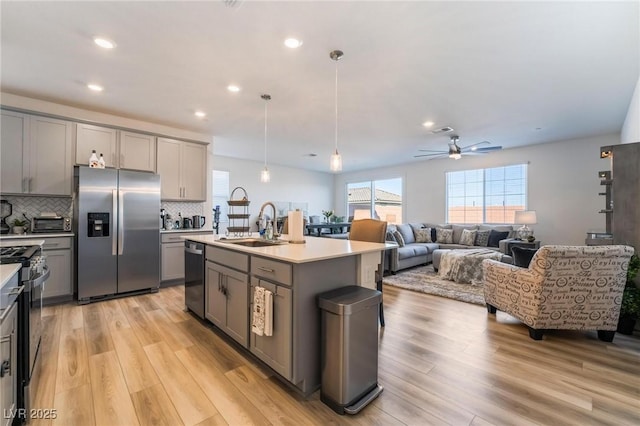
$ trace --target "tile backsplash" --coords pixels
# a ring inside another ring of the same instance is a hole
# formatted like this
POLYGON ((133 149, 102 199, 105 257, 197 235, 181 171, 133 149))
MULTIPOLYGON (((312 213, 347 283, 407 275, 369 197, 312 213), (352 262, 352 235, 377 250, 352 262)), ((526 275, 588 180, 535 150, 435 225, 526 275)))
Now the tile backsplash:
MULTIPOLYGON (((2 195, 1 199, 8 201, 12 206, 12 215, 6 219, 6 223, 10 225, 15 218, 22 218, 22 212, 26 215, 29 220, 34 217, 40 216, 41 212, 54 212, 60 216, 72 218, 73 214, 73 199, 69 197, 48 197, 28 196, 30 197, 2 195)), ((168 202, 162 201, 161 205, 173 218, 177 218, 179 213, 184 217, 190 217, 196 215, 202 215, 204 211, 204 203, 198 202, 168 202)))
POLYGON ((179 213, 181 213, 182 217, 190 217, 196 215, 203 215, 204 209, 204 203, 196 202, 175 202, 161 201, 161 208, 164 208, 168 214, 170 214, 172 218, 177 218, 179 213))
POLYGON ((27 197, 2 195, 2 199, 8 201, 12 206, 12 215, 6 219, 6 223, 11 224, 14 219, 18 218, 22 219, 24 213, 30 221, 34 217, 40 216, 41 212, 53 212, 60 216, 72 218, 73 208, 72 198, 68 197, 45 197, 31 196, 27 197))

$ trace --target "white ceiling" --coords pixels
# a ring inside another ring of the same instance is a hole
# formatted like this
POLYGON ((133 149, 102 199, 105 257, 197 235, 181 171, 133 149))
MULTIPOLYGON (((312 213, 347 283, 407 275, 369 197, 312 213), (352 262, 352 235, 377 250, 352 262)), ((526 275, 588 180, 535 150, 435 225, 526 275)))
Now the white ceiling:
POLYGON ((334 101, 335 65, 328 53, 337 48, 345 53, 339 64, 339 149, 343 156, 345 171, 424 160, 412 158, 421 149, 446 149, 449 135, 434 135, 420 124, 427 120, 454 127, 462 146, 486 140, 505 148, 620 131, 640 72, 640 2, 404 2, 320 1, 275 2, 231 1, 187 2, 1 2, 2 91, 144 120, 213 135, 215 154, 263 161, 264 93, 270 94, 268 128, 269 162, 326 172, 334 141, 334 101), (93 45, 93 35, 110 36, 118 47, 108 52, 93 45), (291 35, 303 39, 304 45, 295 51, 284 47, 283 40, 291 35), (106 86, 99 95, 85 89, 90 81, 106 86), (232 82, 243 88, 235 95, 225 89, 232 82), (196 108, 208 112, 205 120, 193 116, 196 108))

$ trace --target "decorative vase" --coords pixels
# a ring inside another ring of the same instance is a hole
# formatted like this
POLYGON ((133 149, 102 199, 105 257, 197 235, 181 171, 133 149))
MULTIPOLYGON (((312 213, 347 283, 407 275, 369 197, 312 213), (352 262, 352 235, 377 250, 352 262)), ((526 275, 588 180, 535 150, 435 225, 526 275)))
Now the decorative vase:
POLYGON ((616 331, 622 334, 628 335, 632 335, 635 327, 636 322, 636 318, 632 316, 625 315, 619 317, 619 319, 616 331))
POLYGON ((23 226, 13 226, 12 230, 13 234, 24 234, 25 232, 25 227, 23 226))

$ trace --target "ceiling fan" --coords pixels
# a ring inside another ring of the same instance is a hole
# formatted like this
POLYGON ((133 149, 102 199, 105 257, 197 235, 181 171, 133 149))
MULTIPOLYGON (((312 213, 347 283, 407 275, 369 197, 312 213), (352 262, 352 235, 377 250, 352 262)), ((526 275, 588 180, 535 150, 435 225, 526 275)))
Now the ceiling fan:
POLYGON ((423 154, 415 155, 414 158, 423 157, 432 157, 429 159, 439 158, 447 156, 456 160, 461 158, 463 154, 466 155, 474 155, 483 154, 502 149, 502 146, 480 146, 483 145, 490 144, 490 141, 484 141, 463 147, 458 147, 459 136, 453 134, 450 138, 449 147, 448 151, 440 150, 428 150, 422 149, 418 150, 429 154, 423 154))

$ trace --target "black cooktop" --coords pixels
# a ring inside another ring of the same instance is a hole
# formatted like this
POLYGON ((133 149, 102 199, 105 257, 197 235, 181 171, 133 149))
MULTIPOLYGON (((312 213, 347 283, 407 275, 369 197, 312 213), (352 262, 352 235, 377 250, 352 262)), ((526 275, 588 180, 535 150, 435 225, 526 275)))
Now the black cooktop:
POLYGON ((16 246, 12 247, 4 247, 0 248, 0 264, 17 263, 23 263, 29 260, 33 255, 37 253, 39 246, 16 246))

